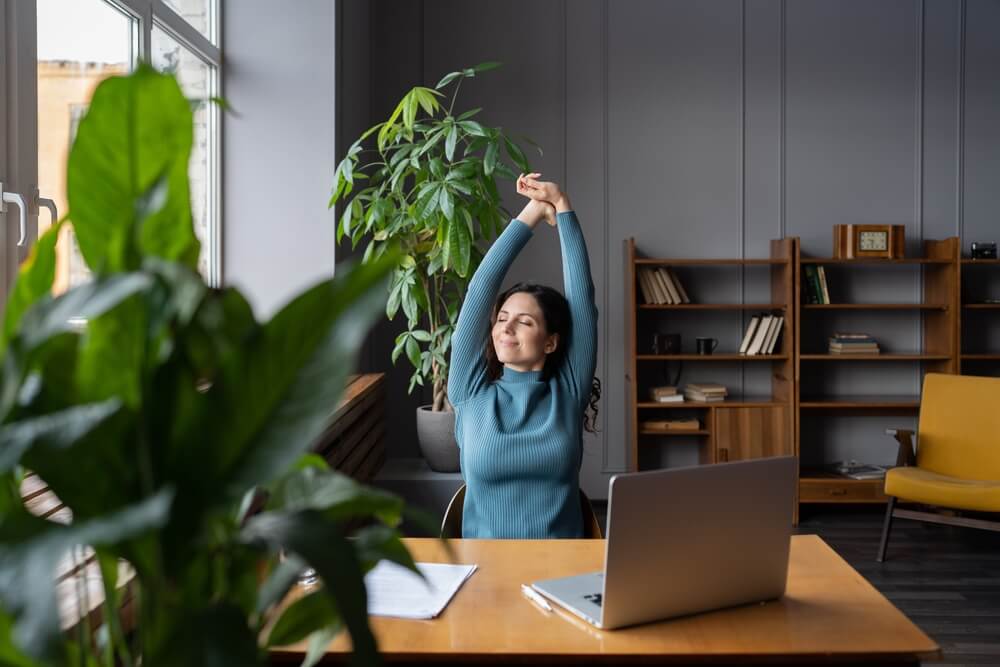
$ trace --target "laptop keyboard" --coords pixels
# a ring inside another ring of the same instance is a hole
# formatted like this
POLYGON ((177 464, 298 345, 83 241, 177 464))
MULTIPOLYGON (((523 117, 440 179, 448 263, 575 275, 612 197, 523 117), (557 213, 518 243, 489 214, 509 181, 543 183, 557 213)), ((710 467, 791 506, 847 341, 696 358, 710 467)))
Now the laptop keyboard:
POLYGON ((602 593, 594 593, 588 594, 583 596, 584 598, 598 606, 602 605, 602 593))

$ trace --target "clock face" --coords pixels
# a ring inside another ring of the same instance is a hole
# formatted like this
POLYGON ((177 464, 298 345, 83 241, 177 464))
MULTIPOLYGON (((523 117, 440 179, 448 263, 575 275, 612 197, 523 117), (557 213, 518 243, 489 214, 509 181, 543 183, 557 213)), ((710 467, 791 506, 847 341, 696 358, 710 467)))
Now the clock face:
POLYGON ((884 251, 888 249, 888 233, 884 231, 859 231, 858 246, 859 250, 864 251, 884 251))

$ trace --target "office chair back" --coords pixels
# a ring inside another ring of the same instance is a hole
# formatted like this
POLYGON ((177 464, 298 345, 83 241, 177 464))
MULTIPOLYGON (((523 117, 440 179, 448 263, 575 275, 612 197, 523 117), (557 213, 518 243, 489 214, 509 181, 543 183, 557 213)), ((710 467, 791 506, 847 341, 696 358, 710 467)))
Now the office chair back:
MULTIPOLYGON (((462 538, 462 518, 466 488, 464 483, 452 497, 446 510, 441 525, 441 538, 462 538)), ((603 539, 603 534, 595 512, 589 499, 581 488, 579 494, 584 527, 583 539, 603 539)))
POLYGON ((1000 410, 997 405, 1000 394, 1000 379, 995 378, 929 373, 925 377, 920 411, 917 448, 917 464, 920 468, 944 475, 983 481, 1000 480, 1000 410))

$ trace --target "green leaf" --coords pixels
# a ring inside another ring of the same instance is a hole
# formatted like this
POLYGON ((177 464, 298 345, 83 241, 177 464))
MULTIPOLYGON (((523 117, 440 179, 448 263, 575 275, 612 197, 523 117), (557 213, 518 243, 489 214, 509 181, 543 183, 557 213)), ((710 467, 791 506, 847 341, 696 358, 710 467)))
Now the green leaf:
POLYGON ((415 330, 409 333, 416 339, 421 342, 430 342, 432 337, 428 331, 424 330, 415 330))
POLYGON ((227 496, 236 500, 250 486, 267 482, 289 466, 311 447, 325 428, 331 407, 337 403, 356 355, 376 315, 382 310, 387 278, 399 255, 389 252, 373 262, 356 266, 340 265, 336 277, 304 292, 281 310, 237 359, 228 364, 213 390, 215 417, 210 433, 190 433, 191 442, 176 449, 172 465, 177 475, 205 475, 206 483, 217 484, 222 480, 228 480, 227 496), (206 456, 198 443, 213 442, 212 457, 206 456), (191 472, 190 460, 200 460, 197 471, 191 472), (223 468, 213 471, 213 461, 223 468))
POLYGON ((445 152, 446 158, 450 161, 454 159, 455 148, 458 136, 458 128, 456 125, 452 124, 448 132, 445 148, 445 152))
POLYGON ((412 336, 406 340, 406 354, 412 365, 416 368, 420 368, 420 349, 416 340, 412 336))
POLYGON ((317 571, 325 585, 322 590, 331 597, 331 601, 339 611, 350 633, 353 649, 352 662, 357 665, 380 665, 374 638, 367 623, 367 597, 363 581, 363 571, 352 546, 345 538, 336 524, 315 510, 299 510, 292 512, 267 512, 252 518, 242 532, 242 538, 250 542, 263 541, 274 551, 282 548, 296 554, 317 571))
POLYGON ((283 612, 269 634, 266 643, 266 647, 283 646, 300 641, 315 631, 331 626, 339 621, 339 616, 331 597, 324 591, 320 590, 307 593, 288 606, 283 612))
POLYGON ((471 239, 467 225, 464 221, 456 220, 452 220, 448 226, 449 232, 448 236, 449 258, 452 265, 459 276, 468 276, 471 248, 471 239))
POLYGON ((268 508, 291 510, 309 509, 322 510, 326 517, 341 521, 376 516, 384 523, 395 525, 401 520, 403 503, 399 497, 387 492, 360 484, 349 477, 335 471, 309 468, 291 472, 274 485, 268 508))
POLYGON ((460 121, 468 119, 482 111, 482 107, 479 108, 475 108, 465 112, 458 116, 456 120, 460 121))
POLYGON ((463 76, 462 72, 452 72, 447 74, 436 84, 435 88, 440 89, 447 85, 457 78, 463 76))
POLYGON ((317 664, 325 657, 327 648, 330 643, 339 633, 342 628, 338 625, 314 632, 309 639, 307 651, 304 659, 300 667, 313 667, 317 664))
POLYGON ((188 180, 188 166, 193 134, 190 106, 174 77, 157 73, 147 65, 141 65, 129 76, 108 78, 97 87, 86 115, 82 120, 68 159, 67 176, 68 203, 81 251, 89 267, 97 273, 136 269, 143 255, 154 255, 196 266, 199 250, 193 227, 188 180))
POLYGON ((381 524, 376 524, 359 530, 355 537, 355 548, 364 569, 369 570, 382 560, 387 560, 407 568, 423 577, 410 554, 401 540, 399 532, 395 529, 381 524))
POLYGON ((492 174, 498 163, 498 154, 499 150, 496 141, 490 141, 486 149, 483 166, 484 166, 484 175, 489 176, 492 174))
POLYGON ((168 517, 173 493, 165 489, 135 505, 90 521, 76 521, 69 525, 58 524, 35 517, 24 512, 6 514, 0 521, 0 590, 0 607, 15 618, 13 633, 16 644, 28 655, 39 660, 53 660, 58 653, 62 637, 55 591, 56 582, 52 576, 60 559, 73 547, 86 544, 97 546, 117 542, 161 527, 168 517))
POLYGON ((255 609, 258 614, 263 613, 281 601, 296 582, 302 571, 306 568, 306 564, 296 556, 289 556, 278 564, 268 578, 259 589, 255 609))
POLYGON ((487 61, 474 66, 472 69, 477 73, 480 73, 492 70, 501 67, 503 63, 498 61, 487 61))
POLYGON ((55 274, 56 255, 55 248, 64 219, 51 226, 32 248, 27 259, 20 267, 17 280, 7 300, 4 318, 1 346, 5 347, 7 342, 13 335, 24 313, 31 305, 48 296, 51 290, 55 274))
POLYGON ((80 349, 77 368, 77 385, 83 401, 98 401, 119 396, 129 408, 137 409, 140 403, 147 341, 146 336, 148 324, 146 308, 139 295, 135 295, 103 314, 89 320, 87 332, 80 349))
POLYGON ((455 210, 453 196, 445 185, 440 186, 439 200, 439 204, 441 211, 448 220, 453 220, 455 210))
POLYGON ((504 141, 508 154, 521 171, 523 173, 530 173, 530 167, 526 158, 522 150, 511 140, 505 136, 504 141))
POLYGON ((121 403, 117 398, 100 403, 74 406, 61 411, 21 420, 3 425, 0 429, 0 472, 7 472, 20 463, 23 455, 33 446, 37 444, 56 451, 64 449, 74 444, 102 424, 121 409, 121 403))
MULTIPOLYGON (((475 121, 467 120, 462 120, 457 123, 458 125, 469 134, 476 137, 487 137, 488 135, 482 125, 475 121)), ((470 146, 470 152, 479 149, 477 143, 470 146)))

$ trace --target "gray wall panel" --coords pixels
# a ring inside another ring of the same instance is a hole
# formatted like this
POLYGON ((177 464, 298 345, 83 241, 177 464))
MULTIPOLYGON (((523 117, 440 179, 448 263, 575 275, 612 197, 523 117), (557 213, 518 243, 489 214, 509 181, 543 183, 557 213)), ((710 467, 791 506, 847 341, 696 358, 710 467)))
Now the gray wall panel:
POLYGON ((917 3, 906 0, 880 2, 805 0, 786 5, 785 157, 787 234, 801 236, 804 253, 823 256, 831 253, 833 223, 906 223, 910 232, 916 219, 917 119, 916 107, 919 69, 916 49, 917 3))
POLYGON ((965 70, 964 177, 963 186, 964 216, 961 222, 964 240, 964 249, 968 250, 968 242, 978 240, 1000 240, 1000 142, 1000 54, 1000 3, 995 0, 968 0, 965 24, 965 70))
POLYGON ((925 6, 923 64, 924 68, 923 131, 923 237, 928 238, 945 238, 957 234, 958 180, 958 146, 960 111, 961 15, 962 3, 954 0, 927 0, 925 6))

